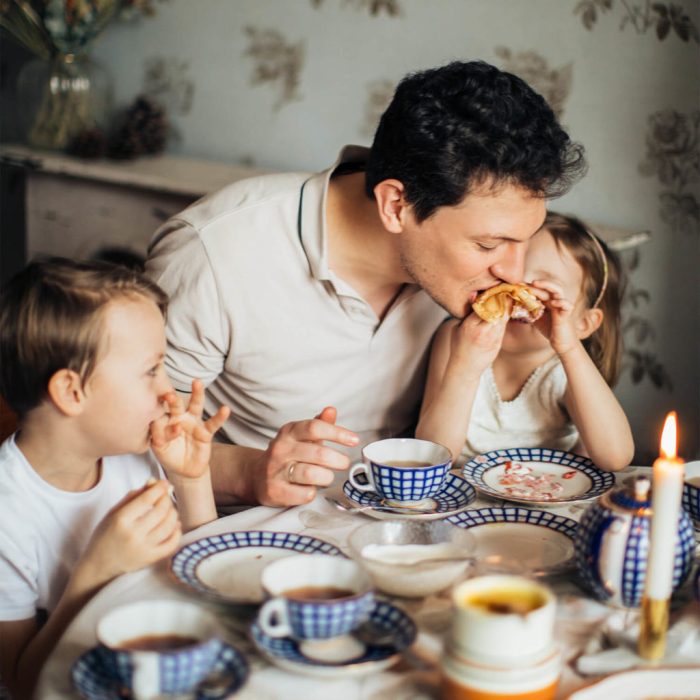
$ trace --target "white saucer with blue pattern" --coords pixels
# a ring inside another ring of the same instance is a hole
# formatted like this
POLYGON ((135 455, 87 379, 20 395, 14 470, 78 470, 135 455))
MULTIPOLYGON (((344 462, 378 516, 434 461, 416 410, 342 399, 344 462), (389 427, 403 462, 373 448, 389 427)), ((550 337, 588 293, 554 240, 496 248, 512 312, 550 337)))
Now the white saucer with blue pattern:
POLYGON ((442 519, 465 510, 476 498, 475 490, 468 482, 458 475, 451 473, 446 476, 445 482, 440 492, 431 498, 429 498, 411 505, 421 512, 412 511, 411 506, 400 507, 393 502, 390 503, 373 491, 359 491, 347 480, 343 485, 343 493, 357 507, 368 506, 373 508, 362 512, 378 519, 397 519, 430 520, 442 519), (375 510, 376 506, 390 507, 398 512, 391 511, 375 510))
POLYGON ((513 448, 492 451, 475 457, 463 466, 463 477, 478 490, 488 496, 519 503, 545 506, 591 499, 601 495, 614 486, 615 482, 614 476, 597 468, 591 460, 583 456, 567 452, 545 448, 513 448))
MULTIPOLYGON (((110 657, 102 654, 99 647, 94 647, 78 658, 71 670, 72 680, 81 697, 90 700, 121 700, 132 696, 129 688, 125 688, 118 679, 116 669, 109 662, 110 657)), ((215 691, 213 687, 202 688, 202 692, 192 695, 197 700, 223 700, 240 689, 246 681, 249 672, 247 660, 239 651, 225 643, 223 648, 211 671, 211 677, 224 678, 224 682, 217 681, 215 691)))
POLYGON ((198 540, 182 547, 171 559, 170 569, 177 581, 187 586, 190 590, 215 602, 236 605, 261 603, 265 598, 259 581, 263 568, 276 559, 292 554, 307 553, 320 553, 344 556, 336 546, 314 537, 293 533, 269 531, 239 531, 215 535, 198 540))
POLYGON ((476 549, 472 556, 483 567, 526 575, 540 576, 557 574, 569 570, 574 564, 574 538, 578 524, 572 519, 546 511, 514 506, 502 508, 485 508, 466 511, 449 518, 448 522, 469 530, 475 537, 476 549))
MULTIPOLYGON (((309 658, 302 653, 299 642, 289 637, 275 638, 266 635, 255 621, 251 627, 251 636, 260 653, 272 663, 285 670, 305 675, 324 678, 332 678, 362 675, 384 669, 396 663, 400 657, 400 653, 415 641, 417 629, 415 624, 408 614, 389 602, 379 600, 376 604, 370 616, 369 623, 382 638, 381 644, 363 644, 364 648, 363 653, 349 660, 333 661, 324 661, 320 659, 320 647, 322 641, 315 642, 319 647, 315 651, 314 658, 309 658)), ((328 643, 333 646, 334 641, 330 639, 328 643)))

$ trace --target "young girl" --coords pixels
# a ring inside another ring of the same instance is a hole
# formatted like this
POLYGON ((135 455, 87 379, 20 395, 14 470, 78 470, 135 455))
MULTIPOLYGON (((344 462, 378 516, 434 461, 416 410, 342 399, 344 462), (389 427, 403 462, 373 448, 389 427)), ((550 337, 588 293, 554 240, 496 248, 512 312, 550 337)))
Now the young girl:
POLYGON ((77 611, 103 586, 117 575, 146 566, 175 552, 182 529, 189 530, 216 517, 209 466, 212 437, 229 414, 225 408, 203 423, 204 386, 195 380, 187 409, 173 390, 162 366, 166 346, 164 316, 167 300, 160 288, 143 276, 120 266, 59 260, 33 263, 13 278, 0 295, 0 391, 20 417, 19 431, 0 445, 0 696, 4 683, 16 699, 30 697, 43 662, 77 611), (174 486, 177 506, 175 510, 161 466, 174 486))
POLYGON ((550 212, 538 233, 531 239, 525 258, 524 278, 545 305, 546 313, 534 324, 505 320, 488 324, 472 312, 462 321, 450 320, 439 329, 432 348, 427 386, 416 436, 440 442, 464 460, 494 449, 517 447, 550 447, 588 455, 599 468, 612 471, 624 468, 632 459, 634 448, 629 422, 610 388, 618 377, 621 351, 620 314, 622 279, 619 259, 577 219, 550 212))

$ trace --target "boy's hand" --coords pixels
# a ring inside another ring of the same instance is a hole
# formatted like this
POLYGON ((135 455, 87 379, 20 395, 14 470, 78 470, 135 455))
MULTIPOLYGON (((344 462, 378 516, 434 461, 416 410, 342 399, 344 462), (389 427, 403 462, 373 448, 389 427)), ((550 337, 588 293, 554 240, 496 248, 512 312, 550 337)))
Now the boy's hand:
POLYGON ((531 286, 538 292, 537 296, 545 305, 549 313, 545 313, 534 325, 550 342, 555 352, 560 355, 566 353, 579 343, 578 335, 576 331, 573 312, 574 304, 565 298, 562 288, 553 282, 545 281, 534 281, 531 286))
POLYGON ((99 585, 119 575, 142 568, 174 553, 180 541, 181 531, 179 519, 170 495, 170 488, 167 481, 161 480, 130 493, 107 514, 96 529, 80 562, 96 579, 95 584, 99 585))
POLYGON ((182 398, 173 391, 165 395, 163 399, 168 405, 169 413, 151 424, 151 445, 156 456, 168 474, 195 479, 206 473, 209 467, 212 438, 228 418, 230 411, 228 407, 220 407, 216 414, 206 421, 202 421, 204 401, 204 389, 200 380, 193 380, 189 404, 186 411, 182 398))
POLYGON ((454 325, 452 329, 450 345, 450 364, 456 364, 464 371, 479 377, 496 358, 500 350, 507 323, 507 317, 492 323, 482 320, 476 313, 472 312, 460 322, 454 325))

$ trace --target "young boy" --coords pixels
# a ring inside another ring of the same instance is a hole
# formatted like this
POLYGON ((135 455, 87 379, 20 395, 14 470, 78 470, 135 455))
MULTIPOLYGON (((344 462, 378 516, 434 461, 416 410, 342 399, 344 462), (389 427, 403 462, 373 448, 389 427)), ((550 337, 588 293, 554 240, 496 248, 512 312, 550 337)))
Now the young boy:
POLYGON ((0 680, 16 699, 30 697, 41 666, 74 615, 102 586, 118 575, 141 568, 175 552, 181 533, 216 518, 209 468, 211 439, 230 413, 226 407, 203 423, 203 386, 195 380, 187 410, 172 388, 162 366, 166 345, 164 320, 167 298, 159 287, 137 272, 106 264, 55 259, 31 264, 10 281, 0 296, 0 392, 19 416, 19 431, 0 445, 0 680), (156 457, 174 486, 176 509, 156 457))

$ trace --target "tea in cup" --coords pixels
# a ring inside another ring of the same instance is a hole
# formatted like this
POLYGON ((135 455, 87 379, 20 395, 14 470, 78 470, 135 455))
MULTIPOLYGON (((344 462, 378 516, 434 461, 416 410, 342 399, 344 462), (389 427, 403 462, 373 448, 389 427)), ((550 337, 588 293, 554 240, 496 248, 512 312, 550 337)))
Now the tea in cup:
POLYGON ((363 461, 351 466, 348 477, 351 484, 360 491, 373 491, 388 502, 403 505, 414 503, 434 496, 442 489, 452 462, 452 455, 446 447, 430 441, 411 438, 392 438, 373 442, 362 449, 363 461), (366 481, 361 481, 357 478, 360 474, 364 475, 366 481))
POLYGON ((149 600, 122 606, 106 614, 98 623, 97 634, 103 663, 124 686, 130 689, 136 700, 147 700, 163 695, 189 693, 210 674, 223 648, 220 629, 216 618, 206 610, 192 603, 169 600, 149 600))
POLYGON ((292 637, 298 640, 311 640, 326 639, 348 634, 368 619, 374 606, 374 597, 370 579, 357 563, 343 557, 321 554, 300 554, 277 560, 270 564, 263 570, 261 582, 263 589, 271 598, 261 608, 258 618, 258 624, 264 633, 275 638, 292 637))
POLYGON ((560 673, 561 655, 553 643, 555 598, 549 589, 529 579, 517 576, 498 575, 472 578, 453 589, 454 618, 442 662, 443 680, 443 697, 449 700, 474 700, 485 697, 512 698, 528 697, 534 700, 548 700, 554 697, 560 673))

